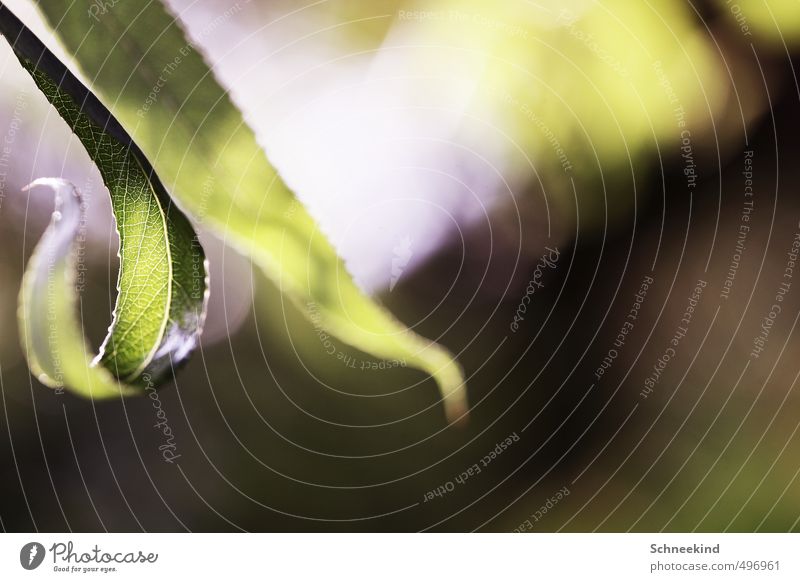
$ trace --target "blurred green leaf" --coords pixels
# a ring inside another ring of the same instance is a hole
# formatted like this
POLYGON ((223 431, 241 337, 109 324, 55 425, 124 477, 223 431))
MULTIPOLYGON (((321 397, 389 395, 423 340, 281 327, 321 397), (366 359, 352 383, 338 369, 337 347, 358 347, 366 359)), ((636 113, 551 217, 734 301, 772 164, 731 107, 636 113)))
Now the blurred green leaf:
POLYGON ((507 128, 514 141, 549 179, 547 187, 560 194, 554 199, 570 208, 574 199, 570 179, 576 182, 582 226, 603 227, 609 219, 627 219, 634 203, 632 176, 648 167, 657 147, 667 154, 678 150, 672 145, 680 142, 683 129, 688 129, 697 141, 710 128, 727 100, 727 89, 720 74, 721 66, 690 5, 679 2, 655 2, 563 0, 533 3, 521 2, 487 4, 479 0, 440 0, 438 4, 450 17, 421 24, 435 31, 437 42, 458 43, 472 55, 480 55, 486 64, 474 98, 476 107, 486 110, 501 102, 500 127, 507 128))
POLYGON ((751 36, 751 30, 756 35, 778 43, 788 42, 795 45, 800 39, 800 0, 763 0, 751 2, 741 2, 741 5, 723 0, 717 0, 721 10, 727 11, 733 26, 738 27, 741 33, 747 36, 751 36))
POLYGON ((135 393, 135 387, 153 387, 166 380, 195 347, 204 320, 207 284, 204 253, 190 224, 173 203, 142 153, 110 114, 62 64, 4 6, 0 5, 0 31, 12 44, 14 52, 42 92, 81 141, 98 168, 109 191, 120 240, 118 294, 112 325, 96 359, 91 360, 76 307, 81 284, 76 284, 75 272, 78 259, 78 240, 86 225, 85 207, 77 190, 66 181, 52 178, 36 180, 31 186, 50 186, 56 191, 56 208, 50 225, 39 243, 25 273, 20 298, 20 326, 30 367, 43 383, 95 397, 135 393))
POLYGON ((94 2, 52 1, 38 4, 45 17, 91 81, 92 90, 108 104, 113 114, 130 132, 183 208, 244 255, 249 255, 301 311, 332 334, 363 351, 385 359, 398 359, 430 373, 439 384, 448 418, 454 420, 465 414, 466 400, 462 371, 450 353, 439 345, 416 335, 357 287, 331 244, 267 159, 241 115, 172 16, 156 1, 143 6, 132 2, 119 2, 99 15, 94 2))

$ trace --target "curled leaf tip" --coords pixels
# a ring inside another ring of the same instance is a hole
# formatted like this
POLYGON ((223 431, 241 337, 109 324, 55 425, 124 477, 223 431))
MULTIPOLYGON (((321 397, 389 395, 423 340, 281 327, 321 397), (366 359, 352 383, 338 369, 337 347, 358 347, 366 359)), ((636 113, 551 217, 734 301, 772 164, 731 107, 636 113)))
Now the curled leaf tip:
POLYGON ((20 334, 31 372, 45 384, 94 398, 141 393, 167 382, 196 346, 205 318, 208 296, 208 272, 205 254, 191 225, 172 200, 145 156, 106 108, 15 18, 6 10, 0 11, 0 32, 12 40, 12 48, 24 68, 80 141, 98 168, 109 193, 120 243, 117 297, 111 325, 97 357, 93 357, 83 334, 83 315, 80 294, 86 285, 83 246, 88 228, 85 202, 74 185, 60 178, 40 178, 25 186, 24 191, 43 185, 55 191, 55 208, 51 221, 36 248, 24 274, 19 303, 20 334))
MULTIPOLYGON (((85 272, 79 265, 79 240, 86 223, 86 207, 78 189, 68 181, 58 178, 40 178, 25 187, 24 192, 39 187, 50 187, 55 195, 55 206, 50 224, 37 245, 24 275, 19 304, 20 327, 25 353, 32 371, 43 384, 59 389, 65 387, 77 393, 94 398, 135 394, 164 381, 174 367, 187 357, 195 345, 203 319, 207 294, 207 278, 204 258, 198 247, 193 247, 203 267, 189 276, 174 274, 174 268, 167 269, 173 279, 152 282, 155 288, 174 285, 178 276, 184 285, 195 279, 196 293, 185 292, 179 299, 174 293, 154 294, 155 301, 162 297, 170 298, 162 304, 154 303, 156 311, 149 313, 133 312, 126 297, 130 292, 128 285, 139 269, 153 270, 153 264, 165 261, 174 266, 176 262, 163 246, 165 257, 140 255, 133 266, 121 249, 119 296, 112 324, 104 345, 114 342, 118 349, 112 358, 103 353, 93 359, 82 332, 82 314, 79 308, 79 294, 85 283, 76 274, 85 272), (134 365, 137 373, 120 380, 117 372, 121 367, 134 365), (137 343, 154 329, 158 331, 151 345, 137 343), (126 330, 119 338, 119 328, 126 330), (124 358, 134 359, 130 365, 124 358), (124 322, 134 320, 133 326, 124 322)), ((119 225, 121 241, 126 239, 124 218, 119 225)), ((170 227, 164 225, 169 237, 170 227)))
POLYGON ((79 191, 69 182, 61 178, 42 177, 35 180, 22 188, 23 192, 28 191, 37 186, 48 186, 54 189, 56 193, 57 201, 62 189, 70 189, 79 199, 80 197, 79 191))
POLYGON ((432 375, 439 385, 446 418, 449 424, 464 426, 468 423, 469 413, 468 395, 463 371, 450 354, 442 349, 441 359, 443 363, 432 375))

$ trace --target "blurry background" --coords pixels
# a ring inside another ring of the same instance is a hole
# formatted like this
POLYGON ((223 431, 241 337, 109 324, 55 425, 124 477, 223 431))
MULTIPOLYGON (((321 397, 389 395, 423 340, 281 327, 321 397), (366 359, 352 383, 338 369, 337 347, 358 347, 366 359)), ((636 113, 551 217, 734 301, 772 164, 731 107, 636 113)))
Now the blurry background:
MULTIPOLYGON (((800 49, 799 0, 674 2, 504 2, 498 6, 476 0, 418 2, 171 0, 170 6, 255 130, 269 157, 333 240, 360 286, 375 294, 404 322, 455 351, 466 371, 472 411, 467 427, 447 427, 433 381, 398 362, 381 363, 319 333, 245 260, 208 233, 202 234, 212 267, 212 302, 202 347, 179 377, 158 394, 181 458, 171 465, 161 458, 163 439, 150 398, 94 403, 43 388, 29 373, 17 339, 16 298, 24 266, 50 215, 53 200, 41 192, 21 193, 21 187, 39 176, 62 176, 76 183, 91 203, 82 312, 88 337, 99 345, 113 309, 117 244, 106 191, 84 151, 17 63, 5 42, 0 43, 0 448, 0 525, 7 531, 339 530, 622 530, 800 530, 800 404, 796 330, 800 301, 792 243, 800 231, 799 90, 794 61, 800 49)), ((7 3, 34 30, 42 30, 31 2, 7 3)))

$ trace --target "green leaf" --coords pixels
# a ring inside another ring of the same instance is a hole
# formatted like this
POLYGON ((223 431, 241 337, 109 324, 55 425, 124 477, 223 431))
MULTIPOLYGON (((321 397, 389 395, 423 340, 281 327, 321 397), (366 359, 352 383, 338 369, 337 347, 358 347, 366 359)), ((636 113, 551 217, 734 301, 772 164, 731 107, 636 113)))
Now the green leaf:
MULTIPOLYGON (((266 158, 242 116, 176 22, 160 2, 118 2, 99 14, 93 1, 47 1, 37 5, 90 81, 93 91, 103 99, 139 145, 183 208, 240 252, 251 257, 305 315, 337 337, 355 347, 380 358, 404 360, 411 366, 427 371, 438 381, 448 417, 454 421, 465 414, 466 400, 463 373, 451 354, 440 345, 416 335, 357 287, 333 247, 266 158)), ((314 159, 308 159, 309 171, 313 171, 314 159)))
POLYGON ((77 190, 66 181, 53 178, 36 180, 31 186, 49 186, 56 192, 56 208, 50 225, 42 237, 27 267, 20 296, 20 327, 30 367, 42 382, 53 387, 66 387, 78 393, 97 398, 141 392, 165 382, 196 346, 204 318, 207 293, 207 277, 204 253, 189 222, 172 201, 143 154, 109 112, 5 7, 0 4, 0 31, 11 43, 15 54, 46 97, 77 136, 97 166, 110 193, 120 241, 118 295, 111 326, 98 356, 91 359, 76 306, 79 288, 75 276, 79 239, 85 224, 85 207, 77 190))

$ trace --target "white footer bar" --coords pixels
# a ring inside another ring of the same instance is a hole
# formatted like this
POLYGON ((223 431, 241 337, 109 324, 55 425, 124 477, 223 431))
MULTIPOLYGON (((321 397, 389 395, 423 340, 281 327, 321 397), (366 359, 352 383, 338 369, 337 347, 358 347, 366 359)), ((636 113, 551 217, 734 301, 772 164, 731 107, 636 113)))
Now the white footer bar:
POLYGON ((222 577, 223 582, 241 580, 409 581, 572 580, 656 581, 679 580, 800 580, 800 536, 788 534, 330 534, 0 534, 0 580, 168 580, 197 575, 201 581, 222 577))

